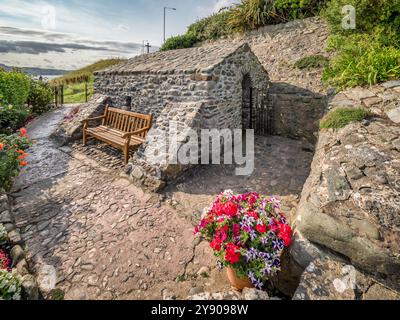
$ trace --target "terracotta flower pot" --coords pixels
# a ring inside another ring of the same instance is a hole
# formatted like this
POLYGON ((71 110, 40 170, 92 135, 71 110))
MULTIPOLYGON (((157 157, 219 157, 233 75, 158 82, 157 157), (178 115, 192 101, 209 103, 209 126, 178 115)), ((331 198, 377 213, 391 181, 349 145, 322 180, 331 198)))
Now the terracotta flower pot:
POLYGON ((251 282, 247 277, 245 278, 239 278, 237 275, 235 270, 231 267, 227 268, 227 275, 229 280, 231 284, 231 286, 234 290, 241 291, 245 288, 254 288, 254 287, 251 282))

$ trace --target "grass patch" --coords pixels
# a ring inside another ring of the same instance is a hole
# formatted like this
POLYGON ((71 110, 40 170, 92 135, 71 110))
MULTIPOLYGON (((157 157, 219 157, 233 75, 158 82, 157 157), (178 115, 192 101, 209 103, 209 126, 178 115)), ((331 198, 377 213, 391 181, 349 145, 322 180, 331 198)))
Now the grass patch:
POLYGON ((355 108, 338 108, 334 110, 329 113, 321 120, 320 125, 320 129, 326 129, 330 128, 337 129, 342 128, 353 122, 359 122, 367 118, 369 114, 364 108, 359 107, 355 108))
POLYGON ((327 67, 329 64, 329 59, 328 59, 322 55, 311 55, 302 58, 295 62, 294 67, 299 68, 297 69, 302 69, 323 68, 327 67))
MULTIPOLYGON (((64 87, 64 103, 84 103, 86 102, 85 97, 85 83, 79 83, 75 84, 71 84, 64 87)), ((92 81, 88 83, 89 98, 88 96, 89 101, 93 94, 93 83, 92 81)))
POLYGON ((49 82, 53 85, 62 84, 70 84, 81 83, 87 80, 92 83, 93 79, 93 73, 96 71, 102 70, 125 61, 124 59, 108 59, 97 61, 97 62, 80 69, 71 72, 66 74, 61 77, 56 78, 49 82))

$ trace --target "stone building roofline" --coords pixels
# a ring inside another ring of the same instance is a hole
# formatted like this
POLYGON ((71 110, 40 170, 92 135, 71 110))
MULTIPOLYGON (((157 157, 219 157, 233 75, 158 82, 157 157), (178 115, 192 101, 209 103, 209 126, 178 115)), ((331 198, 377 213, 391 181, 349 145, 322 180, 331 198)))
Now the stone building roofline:
POLYGON ((142 55, 132 58, 125 62, 100 71, 95 72, 95 75, 110 74, 128 75, 133 74, 170 74, 183 73, 187 74, 198 73, 206 73, 212 70, 230 56, 238 52, 246 52, 252 50, 247 42, 238 42, 240 43, 222 44, 224 45, 216 44, 186 49, 181 49, 142 55))

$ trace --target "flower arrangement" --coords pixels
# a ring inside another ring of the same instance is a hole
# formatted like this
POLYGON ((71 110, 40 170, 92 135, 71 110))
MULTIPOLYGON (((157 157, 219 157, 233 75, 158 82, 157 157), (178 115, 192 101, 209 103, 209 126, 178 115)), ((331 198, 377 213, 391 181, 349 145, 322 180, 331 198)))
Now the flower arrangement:
POLYGON ((26 167, 28 163, 25 159, 27 155, 24 150, 31 146, 31 142, 25 128, 21 128, 18 134, 6 135, 0 135, 0 186, 7 190, 11 188, 13 180, 19 173, 22 167, 26 167))
POLYGON ((233 268, 239 278, 249 278, 254 286, 259 289, 263 289, 266 279, 280 271, 280 258, 284 249, 290 246, 292 237, 292 230, 281 210, 280 200, 275 197, 266 197, 254 192, 241 195, 235 195, 229 190, 219 195, 214 203, 206 209, 199 224, 195 230, 195 235, 199 233, 208 241, 216 256, 220 267, 233 268))
POLYGON ((11 261, 8 255, 5 251, 6 250, 0 249, 0 270, 5 270, 9 272, 11 271, 10 267, 11 265, 11 261))

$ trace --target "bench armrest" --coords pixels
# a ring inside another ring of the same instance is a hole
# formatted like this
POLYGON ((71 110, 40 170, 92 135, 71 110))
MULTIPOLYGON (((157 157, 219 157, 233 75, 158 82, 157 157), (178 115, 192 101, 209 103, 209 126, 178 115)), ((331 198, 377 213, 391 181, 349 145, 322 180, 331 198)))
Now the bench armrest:
POLYGON ((82 120, 83 127, 85 130, 89 127, 88 126, 89 121, 93 121, 98 120, 105 119, 105 115, 101 116, 92 118, 89 118, 82 120))
POLYGON ((147 128, 141 129, 134 132, 127 133, 122 136, 124 138, 129 138, 134 135, 137 135, 150 130, 150 129, 148 126, 147 128))

